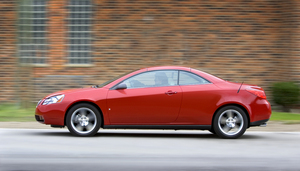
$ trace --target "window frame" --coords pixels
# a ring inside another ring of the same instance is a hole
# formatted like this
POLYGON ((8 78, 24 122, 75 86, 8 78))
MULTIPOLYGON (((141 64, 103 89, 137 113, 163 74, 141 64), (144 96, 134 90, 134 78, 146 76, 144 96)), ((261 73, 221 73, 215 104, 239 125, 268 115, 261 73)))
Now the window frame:
POLYGON ((208 80, 199 75, 189 71, 179 70, 178 69, 179 74, 178 72, 178 85, 181 86, 187 86, 196 85, 200 85, 213 84, 208 80), (208 83, 196 84, 182 84, 184 85, 180 84, 180 72, 184 72, 192 75, 196 75, 195 76, 200 78, 206 81, 208 83))
POLYGON ((48 32, 49 21, 48 16, 48 12, 49 12, 47 8, 49 0, 40 0, 41 4, 35 4, 35 0, 18 0, 17 11, 17 19, 16 23, 17 27, 17 52, 19 63, 22 65, 47 65, 47 61, 49 53, 49 43, 47 34, 48 32), (34 15, 42 13, 43 17, 38 17, 34 15))
POLYGON ((67 65, 88 65, 92 64, 93 54, 93 35, 92 37, 93 29, 92 31, 93 25, 93 21, 94 21, 93 17, 94 9, 93 0, 87 0, 83 1, 79 0, 70 0, 66 2, 67 15, 66 19, 66 28, 67 28, 66 32, 67 34, 66 39, 67 65), (88 4, 83 5, 79 2, 88 2, 88 4), (75 28, 83 28, 85 29, 74 29, 75 28), (82 16, 86 14, 88 16, 82 16), (84 35, 87 34, 88 36, 84 35))

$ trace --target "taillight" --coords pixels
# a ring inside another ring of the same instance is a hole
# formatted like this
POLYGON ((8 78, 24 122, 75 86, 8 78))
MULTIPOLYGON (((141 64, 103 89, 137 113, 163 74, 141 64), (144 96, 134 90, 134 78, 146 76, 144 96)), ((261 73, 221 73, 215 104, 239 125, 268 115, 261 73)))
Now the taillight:
POLYGON ((258 89, 254 88, 250 88, 245 90, 261 98, 266 99, 266 97, 265 93, 262 88, 256 88, 258 89))

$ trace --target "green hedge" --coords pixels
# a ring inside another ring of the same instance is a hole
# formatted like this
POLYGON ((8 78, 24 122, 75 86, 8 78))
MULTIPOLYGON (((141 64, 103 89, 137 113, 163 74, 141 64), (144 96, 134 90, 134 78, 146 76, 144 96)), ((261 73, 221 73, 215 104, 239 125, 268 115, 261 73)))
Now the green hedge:
POLYGON ((273 99, 276 104, 283 106, 283 109, 288 112, 290 111, 290 107, 293 105, 297 104, 299 101, 300 93, 300 89, 298 85, 293 82, 278 82, 273 84, 271 89, 272 91, 273 99))

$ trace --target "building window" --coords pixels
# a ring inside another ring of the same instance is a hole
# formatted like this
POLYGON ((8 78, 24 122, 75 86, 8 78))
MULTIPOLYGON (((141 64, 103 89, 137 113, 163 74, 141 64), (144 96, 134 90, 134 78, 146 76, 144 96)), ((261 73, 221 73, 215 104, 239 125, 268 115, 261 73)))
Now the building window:
POLYGON ((69 0, 68 3, 68 17, 67 21, 68 33, 68 62, 71 64, 87 64, 91 63, 91 49, 92 45, 91 38, 92 11, 92 1, 90 0, 69 0))
POLYGON ((18 29, 18 55, 20 59, 20 63, 29 64, 42 64, 46 63, 47 49, 48 46, 46 36, 47 30, 46 32, 47 22, 47 11, 46 7, 47 3, 47 0, 19 0, 18 13, 18 19, 17 23, 18 29))

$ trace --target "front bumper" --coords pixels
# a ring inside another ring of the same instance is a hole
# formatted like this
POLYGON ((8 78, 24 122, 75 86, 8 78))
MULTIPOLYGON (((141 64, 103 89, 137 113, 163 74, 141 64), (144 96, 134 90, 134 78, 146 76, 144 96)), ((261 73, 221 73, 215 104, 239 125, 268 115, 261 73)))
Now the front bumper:
POLYGON ((36 122, 37 121, 41 123, 44 123, 45 121, 43 116, 41 115, 35 115, 36 122))
POLYGON ((52 125, 57 125, 64 126, 64 122, 65 112, 67 108, 67 104, 63 103, 52 104, 48 105, 43 105, 39 104, 36 108, 35 113, 35 120, 43 124, 52 125))

